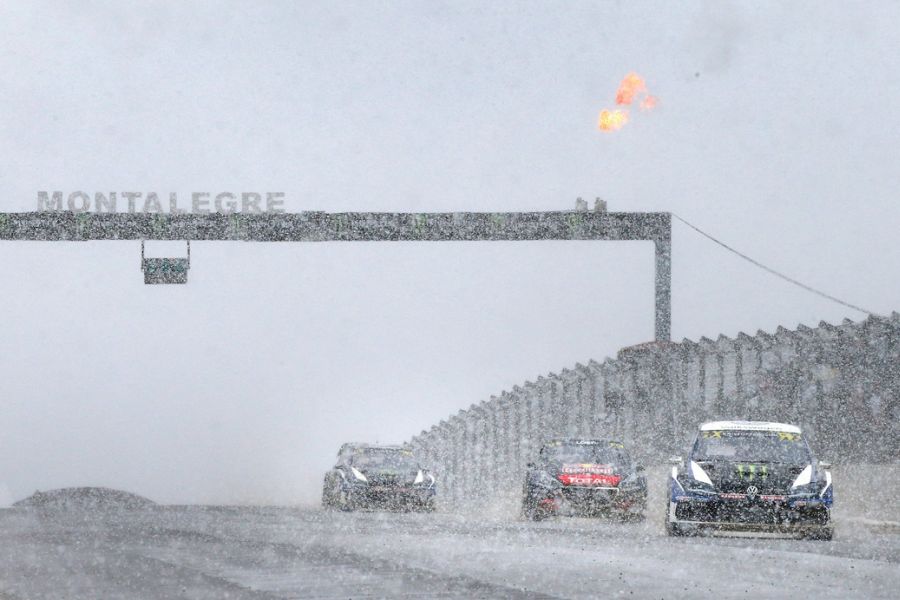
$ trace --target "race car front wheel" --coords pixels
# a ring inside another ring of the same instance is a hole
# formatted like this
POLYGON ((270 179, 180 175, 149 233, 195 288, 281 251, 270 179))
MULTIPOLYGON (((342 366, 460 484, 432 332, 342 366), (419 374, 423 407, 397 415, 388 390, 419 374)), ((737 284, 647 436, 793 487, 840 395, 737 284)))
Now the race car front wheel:
POLYGON ((552 511, 538 503, 528 501, 524 501, 522 513, 526 520, 535 522, 544 520, 552 515, 552 511))
POLYGON ((350 494, 342 490, 339 493, 338 506, 340 510, 346 512, 350 512, 354 510, 354 506, 350 494))
POLYGON ((322 497, 322 507, 326 510, 333 510, 335 506, 333 494, 327 481, 323 484, 322 497))
POLYGON ((645 520, 645 516, 643 512, 623 511, 619 516, 620 520, 627 523, 640 523, 645 520))
POLYGON ((523 511, 524 516, 526 520, 537 522, 544 520, 548 516, 546 511, 542 510, 538 508, 528 508, 523 511))
POLYGON ((665 528, 667 536, 674 537, 680 537, 685 535, 677 523, 672 522, 671 517, 671 506, 668 506, 666 512, 665 528))
POLYGON ((813 530, 806 534, 803 538, 810 540, 829 541, 833 541, 833 527, 829 525, 830 526, 824 526, 818 529, 813 530))

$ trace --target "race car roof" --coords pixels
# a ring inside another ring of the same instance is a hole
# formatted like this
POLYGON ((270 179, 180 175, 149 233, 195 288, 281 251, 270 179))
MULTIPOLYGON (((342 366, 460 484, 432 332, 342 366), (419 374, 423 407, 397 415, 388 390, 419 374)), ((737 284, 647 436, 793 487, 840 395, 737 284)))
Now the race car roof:
POLYGON ((394 444, 384 444, 362 443, 357 443, 346 443, 342 445, 341 449, 366 449, 389 450, 407 450, 406 446, 394 444))
POLYGON ((622 445, 622 442, 615 440, 587 438, 555 438, 546 441, 544 446, 565 444, 578 445, 596 445, 613 444, 622 445))
POLYGON ((798 434, 802 432, 799 427, 793 425, 773 422, 753 421, 718 421, 705 423, 700 426, 701 431, 719 430, 720 431, 730 430, 761 431, 785 432, 798 434))

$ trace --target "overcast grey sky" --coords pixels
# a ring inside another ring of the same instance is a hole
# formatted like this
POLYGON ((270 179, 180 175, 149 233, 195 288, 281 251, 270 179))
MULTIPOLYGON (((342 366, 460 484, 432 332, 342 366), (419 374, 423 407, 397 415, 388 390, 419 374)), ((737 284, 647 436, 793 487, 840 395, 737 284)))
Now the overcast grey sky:
MULTIPOLYGON (((497 211, 570 209, 577 196, 606 198, 612 210, 671 210, 766 263, 854 303, 887 313, 900 307, 896 146, 900 136, 900 5, 890 2, 658 2, 480 2, 208 3, 6 2, 0 13, 0 211, 34 211, 37 191, 282 191, 286 210, 497 211), (597 112, 611 105, 620 79, 631 70, 643 76, 661 104, 614 134, 596 131, 597 112)), ((188 286, 144 287, 135 243, 0 243, 0 271, 5 307, 0 349, 0 505, 39 490, 80 484, 118 487, 166 502, 313 502, 341 441, 403 441, 457 410, 524 381, 652 338, 652 245, 639 243, 293 244, 196 243, 188 286)), ((673 244, 674 338, 725 335, 862 316, 770 277, 676 223, 673 244)))

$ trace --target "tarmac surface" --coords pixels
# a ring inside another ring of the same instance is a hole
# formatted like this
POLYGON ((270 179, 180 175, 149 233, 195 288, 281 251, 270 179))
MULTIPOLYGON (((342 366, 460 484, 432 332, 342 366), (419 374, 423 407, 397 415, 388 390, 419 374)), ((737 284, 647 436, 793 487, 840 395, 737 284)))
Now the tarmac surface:
POLYGON ((106 598, 280 599, 293 598, 812 598, 897 598, 900 587, 900 524, 879 517, 898 509, 894 499, 835 512, 835 541, 696 537, 668 539, 663 532, 659 490, 654 490, 646 520, 634 523, 605 519, 557 518, 537 523, 521 521, 507 505, 456 513, 327 512, 317 508, 271 507, 161 506, 132 510, 53 510, 18 508, 0 510, 0 596, 3 600, 106 598))

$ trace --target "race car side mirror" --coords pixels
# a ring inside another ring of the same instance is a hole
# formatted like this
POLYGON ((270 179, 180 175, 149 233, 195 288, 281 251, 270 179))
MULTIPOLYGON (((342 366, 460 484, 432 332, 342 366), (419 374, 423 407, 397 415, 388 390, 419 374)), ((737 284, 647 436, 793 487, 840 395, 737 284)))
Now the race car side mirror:
POLYGON ((819 461, 819 467, 825 470, 831 469, 832 467, 832 463, 823 461, 819 461))
POLYGON ((677 466, 681 466, 682 464, 682 458, 679 456, 671 456, 669 459, 669 463, 672 465, 677 466))

